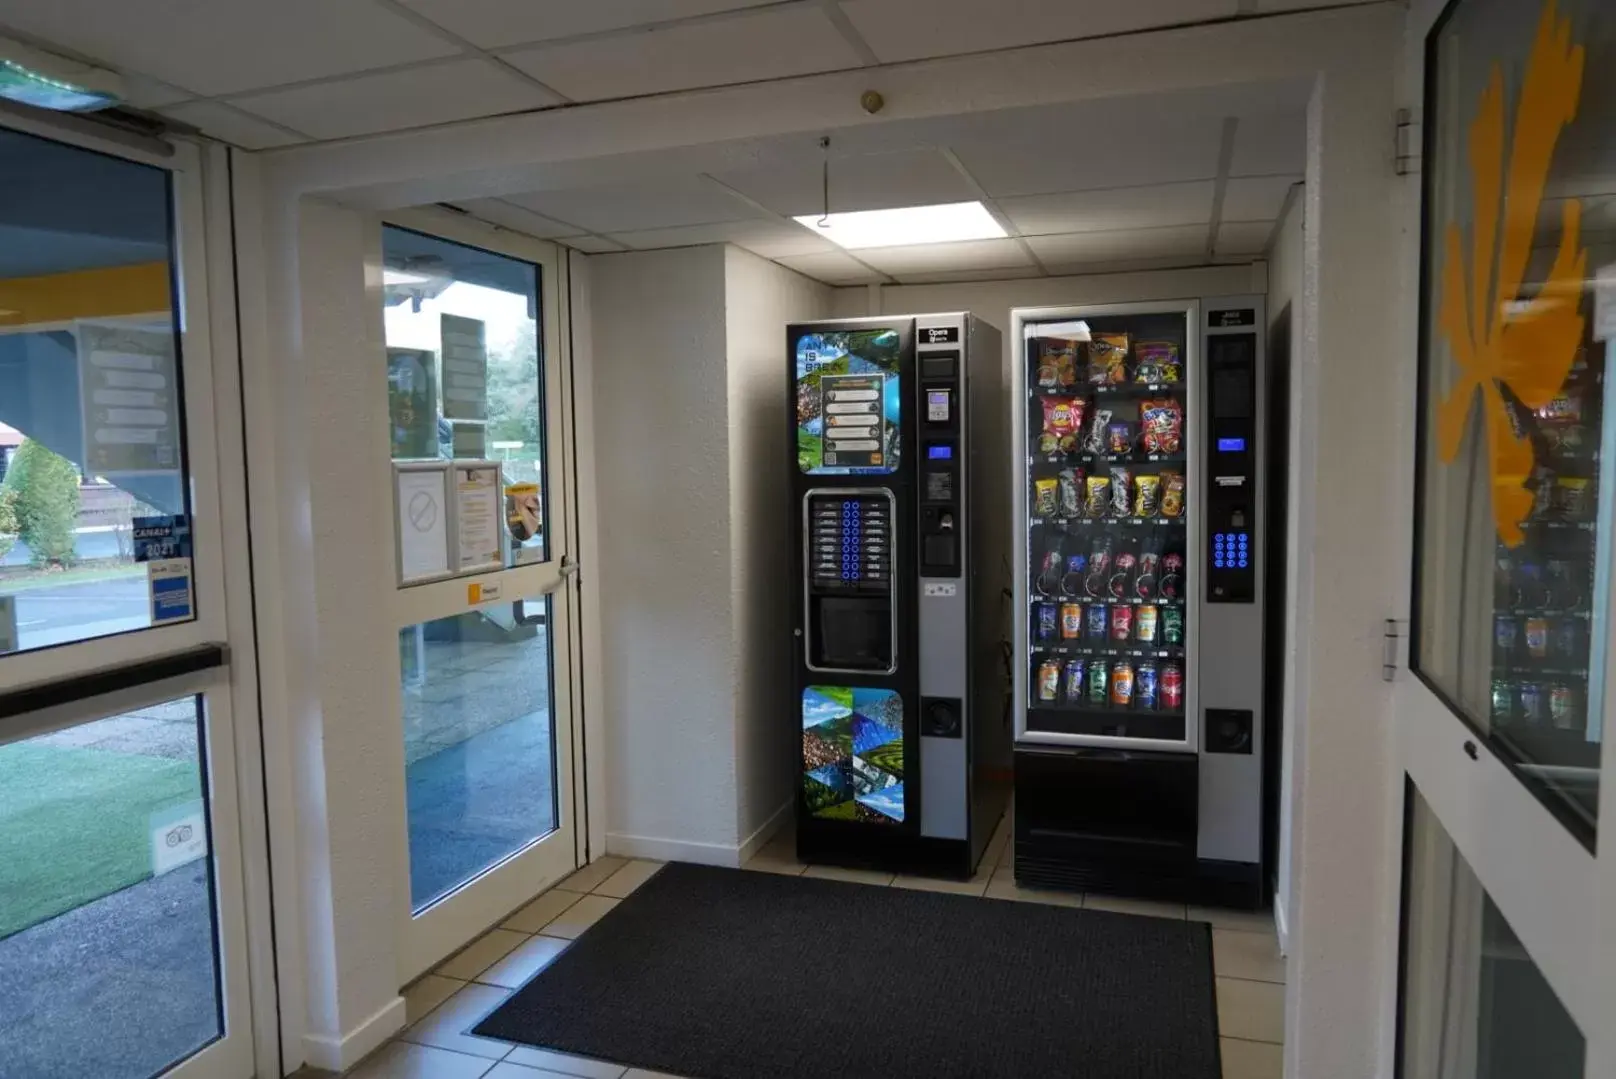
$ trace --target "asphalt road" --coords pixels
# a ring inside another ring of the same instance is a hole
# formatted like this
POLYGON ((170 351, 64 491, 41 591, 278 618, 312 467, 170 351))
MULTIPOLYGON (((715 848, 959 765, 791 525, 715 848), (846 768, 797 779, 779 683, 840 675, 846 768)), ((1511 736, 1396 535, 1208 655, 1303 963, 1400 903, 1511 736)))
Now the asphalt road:
POLYGON ((52 585, 45 583, 14 596, 20 648, 29 649, 143 628, 150 624, 150 604, 147 583, 143 576, 52 585))

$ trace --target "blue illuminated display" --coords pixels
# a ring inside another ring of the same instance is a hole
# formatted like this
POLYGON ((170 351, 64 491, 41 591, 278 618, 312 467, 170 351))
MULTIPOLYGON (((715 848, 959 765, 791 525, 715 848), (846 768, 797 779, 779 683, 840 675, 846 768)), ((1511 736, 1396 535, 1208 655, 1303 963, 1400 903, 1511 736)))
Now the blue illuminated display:
POLYGON ((950 445, 930 445, 928 448, 928 458, 932 460, 948 460, 953 458, 953 447, 950 445))
POLYGON ((1243 437, 1227 438, 1220 437, 1217 441, 1217 448, 1219 452, 1244 452, 1246 449, 1246 441, 1243 437))

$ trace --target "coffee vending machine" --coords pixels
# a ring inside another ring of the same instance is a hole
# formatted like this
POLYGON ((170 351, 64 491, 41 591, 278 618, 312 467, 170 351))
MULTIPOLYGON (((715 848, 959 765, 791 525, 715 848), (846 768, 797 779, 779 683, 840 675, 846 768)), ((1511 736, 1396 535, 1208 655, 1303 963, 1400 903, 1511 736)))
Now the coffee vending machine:
POLYGON ((1010 493, 1003 482, 1006 455, 1005 364, 1000 331, 967 312, 793 324, 786 331, 794 416, 791 499, 798 584, 793 588, 792 701, 802 734, 796 820, 797 853, 805 861, 967 877, 975 870, 1007 799, 1010 761, 1009 582, 1010 493))

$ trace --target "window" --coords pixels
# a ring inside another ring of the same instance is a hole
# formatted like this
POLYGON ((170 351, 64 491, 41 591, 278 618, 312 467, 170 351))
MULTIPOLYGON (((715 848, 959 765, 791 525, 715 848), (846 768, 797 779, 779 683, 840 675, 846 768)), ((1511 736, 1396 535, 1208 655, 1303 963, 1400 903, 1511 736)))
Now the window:
POLYGON ((20 133, 0 130, 0 461, 0 652, 24 651, 118 634, 195 617, 190 571, 191 543, 180 358, 176 318, 171 178, 167 171, 20 133))
POLYGON ((539 268, 532 263, 390 226, 383 234, 385 310, 391 450, 394 461, 445 459, 499 462, 504 486, 507 566, 546 560, 544 406, 538 313, 539 268))
POLYGON ((1616 173, 1608 166, 1616 141, 1616 103, 1602 58, 1616 47, 1616 26, 1602 0, 1461 0, 1433 32, 1427 59, 1421 418, 1413 658, 1416 671, 1591 848, 1596 825, 1611 536, 1613 426, 1604 422, 1616 284, 1616 173))

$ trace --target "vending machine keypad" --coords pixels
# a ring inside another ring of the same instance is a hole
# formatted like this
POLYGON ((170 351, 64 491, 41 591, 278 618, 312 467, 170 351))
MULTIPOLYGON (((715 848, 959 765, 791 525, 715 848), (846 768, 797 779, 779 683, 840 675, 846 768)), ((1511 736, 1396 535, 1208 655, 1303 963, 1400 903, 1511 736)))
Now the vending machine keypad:
POLYGON ((891 509, 887 499, 875 496, 819 495, 811 499, 809 512, 811 536, 811 577, 814 588, 845 592, 884 592, 889 588, 891 575, 891 509))
MULTIPOLYGON (((1256 366, 1257 344, 1254 332, 1218 332, 1225 323, 1214 311, 1209 318, 1206 350, 1209 374, 1206 433, 1207 465, 1206 600, 1213 603, 1249 603, 1255 599, 1256 556, 1251 509, 1256 495, 1256 366)), ((1228 325, 1248 326, 1252 322, 1232 321, 1228 325)))

